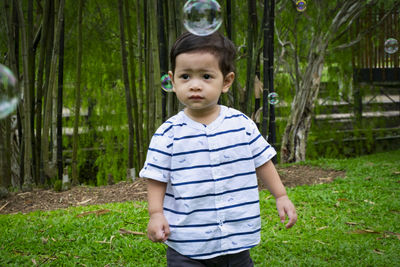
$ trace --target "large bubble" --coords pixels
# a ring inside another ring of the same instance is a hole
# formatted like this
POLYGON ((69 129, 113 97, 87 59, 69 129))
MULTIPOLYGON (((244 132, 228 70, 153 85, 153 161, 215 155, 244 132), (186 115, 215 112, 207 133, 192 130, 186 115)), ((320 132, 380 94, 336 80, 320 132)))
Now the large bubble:
POLYGON ((168 92, 172 92, 173 90, 173 86, 169 75, 167 74, 166 74, 161 77, 161 86, 164 91, 168 92))
POLYGON ((19 100, 19 91, 17 85, 17 81, 14 75, 10 70, 10 69, 5 66, 0 64, 0 120, 6 117, 16 110, 19 100))
POLYGON ((222 17, 221 8, 218 2, 214 0, 190 0, 186 2, 183 8, 183 22, 186 29, 190 32, 196 35, 200 36, 204 36, 209 35, 213 33, 218 30, 222 23, 222 17))
POLYGON ((389 54, 393 54, 397 52, 399 48, 399 45, 397 40, 393 38, 390 38, 386 40, 384 44, 384 48, 385 52, 389 54))

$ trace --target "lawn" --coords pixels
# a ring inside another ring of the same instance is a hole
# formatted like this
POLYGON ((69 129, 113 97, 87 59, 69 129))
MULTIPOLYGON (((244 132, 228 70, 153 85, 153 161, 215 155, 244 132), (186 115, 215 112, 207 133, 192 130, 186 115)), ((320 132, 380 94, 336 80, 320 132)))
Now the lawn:
MULTIPOLYGON (((336 179, 333 183, 297 187, 288 189, 289 196, 296 205, 299 217, 298 223, 291 229, 286 230, 280 222, 276 212, 274 200, 267 191, 260 192, 263 224, 261 244, 250 251, 256 266, 400 266, 400 150, 348 159, 323 159, 301 163, 326 168, 332 168, 346 171, 346 178, 336 179)), ((144 234, 148 219, 146 202, 127 202, 72 208, 47 212, 38 211, 26 214, 0 215, 0 266, 30 266, 39 265, 60 266, 165 266, 165 245, 150 242, 144 234)))

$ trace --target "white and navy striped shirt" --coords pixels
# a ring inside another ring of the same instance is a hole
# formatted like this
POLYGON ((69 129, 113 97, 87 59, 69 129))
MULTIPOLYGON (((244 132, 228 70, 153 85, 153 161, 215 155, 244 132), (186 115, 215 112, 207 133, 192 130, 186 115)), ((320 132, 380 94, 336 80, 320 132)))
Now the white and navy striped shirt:
POLYGON ((144 166, 140 173, 140 177, 148 178, 167 183, 167 187, 164 203, 164 213, 169 224, 171 232, 166 244, 183 255, 196 259, 204 259, 211 258, 221 255, 239 252, 253 247, 259 243, 261 226, 259 203, 259 196, 255 169, 269 160, 277 153, 260 134, 254 122, 237 110, 221 106, 221 110, 218 118, 207 126, 192 120, 182 111, 172 117, 158 128, 151 141, 144 166))

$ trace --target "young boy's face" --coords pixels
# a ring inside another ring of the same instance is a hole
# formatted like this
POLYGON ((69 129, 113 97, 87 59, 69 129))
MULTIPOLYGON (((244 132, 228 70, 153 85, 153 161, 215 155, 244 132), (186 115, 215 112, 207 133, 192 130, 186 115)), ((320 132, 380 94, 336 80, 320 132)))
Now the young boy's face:
POLYGON ((227 92, 233 81, 235 76, 233 72, 229 73, 224 77, 219 67, 219 62, 217 57, 211 53, 200 51, 194 51, 192 52, 179 54, 176 58, 175 62, 175 73, 169 72, 173 85, 173 89, 181 103, 184 104, 189 112, 204 112, 211 111, 217 107, 218 100, 221 94, 227 92))

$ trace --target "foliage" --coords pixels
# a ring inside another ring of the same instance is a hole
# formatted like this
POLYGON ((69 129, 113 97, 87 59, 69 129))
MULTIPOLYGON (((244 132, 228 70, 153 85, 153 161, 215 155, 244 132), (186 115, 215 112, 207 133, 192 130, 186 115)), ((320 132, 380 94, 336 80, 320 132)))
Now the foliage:
MULTIPOLYGON (((79 175, 80 183, 104 185, 111 174, 116 181, 125 179, 128 160, 128 139, 127 114, 121 63, 118 15, 116 1, 106 0, 102 1, 84 1, 83 20, 83 50, 81 94, 82 96, 78 159, 79 175)), ((303 13, 297 12, 293 0, 276 0, 275 63, 275 89, 279 94, 281 104, 276 106, 277 148, 281 142, 287 119, 291 113, 291 104, 299 86, 291 73, 297 63, 300 69, 307 67, 307 57, 310 50, 310 41, 317 32, 326 32, 328 28, 327 16, 339 1, 307 1, 307 10, 303 13), (322 18, 321 23, 316 23, 317 18, 322 18)), ((140 131, 143 137, 140 141, 143 149, 139 150, 136 142, 135 149, 137 161, 140 155, 143 160, 151 130, 160 124, 160 94, 159 81, 154 81, 158 74, 150 72, 149 68, 157 59, 143 57, 157 46, 157 41, 152 38, 157 29, 148 27, 154 23, 148 21, 156 16, 147 12, 148 1, 130 1, 129 7, 132 32, 133 48, 128 53, 133 54, 134 66, 129 66, 135 79, 131 78, 131 86, 135 85, 138 91, 138 106, 143 119, 135 134, 140 131), (148 118, 152 112, 155 120, 148 118), (155 110, 148 110, 155 103, 155 110), (151 96, 157 95, 154 102, 151 96)), ((365 152, 369 153, 375 151, 376 138, 385 137, 381 132, 377 136, 371 128, 382 125, 382 121, 378 119, 371 124, 365 125, 366 132, 338 133, 330 131, 330 124, 317 125, 313 122, 308 142, 308 154, 312 159, 322 155, 334 156, 365 152), (351 148, 338 137, 348 138, 348 134, 358 134, 364 141, 351 148), (339 140, 334 143, 325 143, 325 150, 321 150, 314 142, 332 139, 339 140)), ((325 59, 325 67, 321 81, 329 85, 323 99, 352 101, 353 88, 352 81, 351 50, 329 49, 325 59)), ((65 45, 63 106, 72 112, 75 101, 77 37, 77 10, 75 1, 65 1, 65 45)), ((249 1, 232 1, 233 7, 233 40, 238 48, 238 57, 236 62, 237 82, 240 99, 238 108, 242 109, 246 102, 245 98, 248 48, 247 40, 248 6, 249 1)), ((263 67, 262 42, 261 38, 264 1, 256 1, 257 9, 257 31, 255 36, 258 59, 258 73, 263 67)), ((43 24, 44 1, 33 1, 33 33, 38 33, 39 25, 43 24)), ((171 13, 171 6, 165 8, 165 19, 179 23, 181 14, 178 9, 184 4, 185 0, 175 1, 159 1, 169 5, 175 3, 176 13, 171 13)), ((65 133, 63 140, 65 166, 69 168, 71 155, 71 136, 65 133)), ((0 62, 5 64, 9 60, 7 38, 0 38, 0 50, 5 56, 0 62)), ((233 106, 235 101, 232 90, 222 100, 223 104, 233 106)), ((164 29, 170 47, 175 37, 168 24, 164 29)), ((378 2, 389 8, 399 2, 395 0, 388 1, 379 0, 366 2, 378 2)), ((73 113, 69 118, 64 118, 62 127, 72 129, 73 113)), ((342 42, 349 42, 347 33, 333 42, 333 48, 342 42)), ((21 2, 25 20, 28 16, 28 2, 21 2)), ((1 23, 0 34, 6 36, 6 23, 1 23)), ((37 43, 35 62, 39 61, 39 54, 41 43, 37 43)), ((219 1, 223 9, 223 13, 226 19, 226 1, 219 1)), ((315 111, 316 115, 324 109, 317 105, 315 111)), ((219 31, 226 33, 227 21, 219 31)), ((20 55, 18 62, 22 71, 23 59, 20 55)), ((3 4, 1 4, 0 13, 5 19, 3 4)), ((136 173, 141 167, 139 162, 135 163, 136 173)), ((182 26, 176 25, 176 35, 182 26)), ((168 113, 176 112, 176 105, 168 113)), ((38 72, 38 62, 35 67, 34 72, 38 72)), ((50 181, 55 181, 57 177, 50 177, 50 181)), ((7 3, 19 2, 6 0, 7 3)), ((38 124, 37 117, 33 124, 38 124)), ((19 73, 20 78, 26 76, 19 73)), ((19 51, 18 55, 25 54, 19 51)), ((172 94, 169 99, 175 98, 172 94)))
MULTIPOLYGON (((346 171, 346 177, 339 178, 329 184, 322 184, 289 188, 288 192, 298 211, 299 220, 293 228, 286 230, 280 222, 276 212, 274 200, 268 192, 261 191, 262 235, 262 243, 250 251, 256 266, 394 266, 400 261, 399 248, 400 228, 398 224, 400 211, 400 199, 398 199, 400 166, 400 150, 395 151, 348 159, 332 159, 326 158, 300 163, 327 168, 332 168, 346 171)), ((0 265, 29 265, 33 263, 47 265, 89 265, 158 266, 165 265, 165 246, 150 242, 145 236, 140 234, 145 232, 148 219, 146 202, 127 202, 93 206, 72 208, 48 212, 37 211, 27 214, 0 215, 0 265), (139 234, 124 234, 122 228, 139 234)))
MULTIPOLYGON (((84 18, 84 49, 84 57, 82 70, 84 81, 84 90, 82 90, 82 111, 92 109, 91 116, 85 120, 81 120, 81 126, 85 133, 79 136, 80 146, 79 144, 78 161, 80 182, 84 183, 102 185, 107 184, 107 175, 112 175, 116 181, 123 180, 126 174, 128 139, 128 134, 126 124, 127 118, 122 80, 121 60, 118 43, 118 22, 115 2, 109 1, 102 4, 90 1, 85 3, 84 18)), ((71 64, 70 69, 74 69, 75 60, 74 50, 76 37, 71 36, 68 53, 71 53, 67 65, 71 64)), ((65 106, 72 109, 74 101, 74 87, 70 87, 65 93, 65 106)), ((67 15, 71 21, 75 21, 74 8, 67 9, 67 15)), ((75 73, 69 75, 66 84, 74 83, 75 73)), ((70 31, 74 35, 76 31, 70 31)), ((69 146, 69 140, 66 145, 69 146)))

